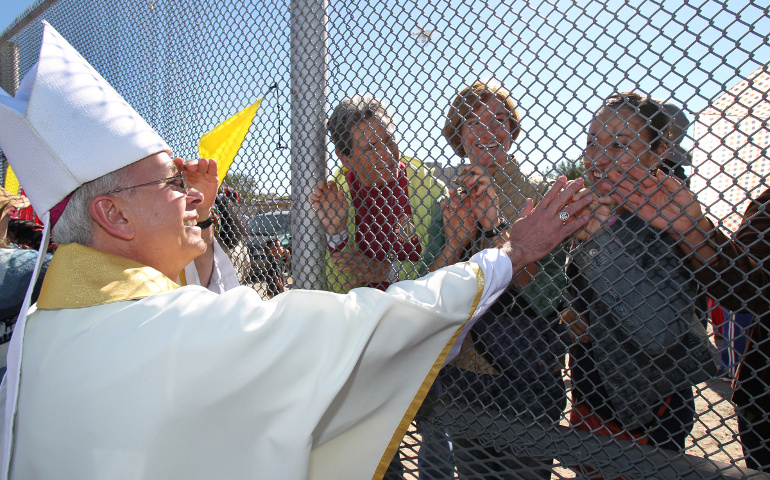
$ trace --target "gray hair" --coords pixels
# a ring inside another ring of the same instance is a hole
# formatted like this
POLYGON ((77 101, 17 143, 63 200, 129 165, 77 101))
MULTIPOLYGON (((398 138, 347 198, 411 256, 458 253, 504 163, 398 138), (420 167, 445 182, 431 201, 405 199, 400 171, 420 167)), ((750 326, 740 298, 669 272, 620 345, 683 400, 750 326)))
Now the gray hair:
POLYGON ((54 241, 60 244, 77 243, 89 246, 93 235, 93 220, 90 214, 89 207, 92 199, 109 191, 121 188, 127 183, 128 177, 125 167, 84 184, 74 191, 63 213, 53 229, 52 236, 54 241))
POLYGON ((327 127, 336 150, 347 157, 352 154, 352 134, 351 130, 354 125, 363 120, 367 120, 377 117, 393 136, 395 132, 395 128, 392 122, 392 116, 384 102, 369 94, 360 94, 342 100, 335 108, 327 122, 327 127))

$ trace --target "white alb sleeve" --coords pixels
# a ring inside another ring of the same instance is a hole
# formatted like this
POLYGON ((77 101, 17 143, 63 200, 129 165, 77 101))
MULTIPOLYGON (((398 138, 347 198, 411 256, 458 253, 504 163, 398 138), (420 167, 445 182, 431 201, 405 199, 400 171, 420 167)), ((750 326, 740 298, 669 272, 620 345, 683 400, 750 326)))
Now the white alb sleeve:
POLYGON ((498 249, 493 248, 480 251, 472 257, 470 261, 478 264, 484 274, 484 287, 481 299, 471 318, 466 324, 444 363, 445 365, 455 358, 459 353, 463 342, 467 334, 475 323, 492 305, 512 281, 513 275, 512 263, 509 257, 498 249))
POLYGON ((217 241, 214 242, 214 263, 210 280, 207 288, 214 293, 222 293, 240 285, 237 274, 232 262, 217 241))
MULTIPOLYGON (((227 254, 222 248, 217 241, 213 241, 214 253, 214 258, 212 271, 207 289, 215 293, 221 294, 240 285, 236 271, 230 259, 227 254)), ((201 283, 194 260, 188 264, 184 269, 185 276, 187 285, 201 285, 201 283)))

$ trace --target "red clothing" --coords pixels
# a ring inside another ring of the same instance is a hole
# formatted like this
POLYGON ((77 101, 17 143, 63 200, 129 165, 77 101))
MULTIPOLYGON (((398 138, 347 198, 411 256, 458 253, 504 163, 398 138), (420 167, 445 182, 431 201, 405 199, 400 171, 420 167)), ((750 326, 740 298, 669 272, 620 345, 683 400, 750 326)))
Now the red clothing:
MULTIPOLYGON (((42 222, 36 214, 32 206, 28 206, 28 207, 20 209, 16 209, 10 216, 15 219, 28 220, 36 223, 42 226, 42 222)), ((24 191, 25 190, 21 189, 20 195, 25 195, 24 191)))
MULTIPOLYGON (((415 262, 420 261, 422 250, 419 238, 415 233, 407 238, 405 234, 406 229, 401 225, 410 225, 412 212, 409 199, 408 179, 405 172, 406 166, 400 162, 398 179, 381 187, 366 187, 357 178, 355 172, 348 172, 347 177, 355 214, 355 240, 359 250, 366 256, 380 260, 385 260, 391 255, 401 261, 408 260, 415 262)), ((345 242, 337 248, 344 248, 345 242)))
POLYGON ((739 370, 739 378, 733 399, 739 407, 750 405, 760 406, 765 412, 770 411, 770 329, 770 317, 767 313, 770 308, 770 274, 766 260, 770 255, 770 244, 767 233, 770 229, 770 189, 765 189, 757 199, 752 200, 744 215, 744 220, 732 240, 719 230, 714 230, 709 240, 718 253, 709 265, 697 269, 695 273, 696 278, 717 302, 736 312, 752 312, 756 317, 749 333, 752 345, 746 353, 739 370))
MULTIPOLYGON (((398 178, 382 187, 365 187, 354 172, 349 172, 346 177, 349 185, 351 198, 355 213, 355 240, 357 247, 365 256, 383 261, 389 258, 395 258, 401 261, 409 260, 415 262, 421 261, 422 247, 411 220, 412 211, 409 201, 409 190, 405 164, 400 162, 398 178)), ((382 289, 387 288, 387 282, 370 286, 382 289)), ((338 251, 345 247, 346 241, 333 250, 338 251)))

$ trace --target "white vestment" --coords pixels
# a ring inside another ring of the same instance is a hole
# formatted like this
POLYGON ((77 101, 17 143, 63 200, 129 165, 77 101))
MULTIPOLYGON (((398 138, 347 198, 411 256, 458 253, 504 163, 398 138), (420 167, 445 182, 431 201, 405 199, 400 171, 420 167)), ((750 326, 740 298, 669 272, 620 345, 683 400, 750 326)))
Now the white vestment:
MULTIPOLYGON (((222 293, 240 285, 236 270, 233 264, 227 254, 217 241, 213 241, 213 247, 214 257, 211 276, 207 288, 215 293, 222 293)), ((201 285, 201 283, 194 260, 188 264, 183 270, 184 278, 177 282, 182 286, 189 285, 201 285)))
POLYGON ((23 347, 20 390, 12 453, 11 478, 18 479, 358 479, 381 478, 423 398, 471 318, 482 314, 513 276, 510 261, 496 250, 485 251, 467 263, 447 267, 418 280, 396 283, 387 292, 358 288, 347 294, 294 290, 264 302, 251 288, 239 287, 218 295, 198 286, 179 287, 157 271, 124 258, 73 244, 60 247, 52 262, 36 309, 28 317, 23 347))

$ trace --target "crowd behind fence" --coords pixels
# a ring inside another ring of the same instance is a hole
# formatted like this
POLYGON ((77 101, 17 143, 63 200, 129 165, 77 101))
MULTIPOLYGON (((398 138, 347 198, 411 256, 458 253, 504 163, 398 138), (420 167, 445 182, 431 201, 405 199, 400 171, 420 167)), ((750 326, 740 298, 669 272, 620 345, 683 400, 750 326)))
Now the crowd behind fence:
MULTIPOLYGON (((466 337, 459 357, 442 369, 384 478, 765 478, 770 471, 770 324, 767 319, 768 187, 770 128, 770 7, 760 2, 579 1, 543 3, 398 0, 394 2, 229 1, 219 0, 39 0, 0 36, 0 83, 11 95, 36 60, 42 18, 50 22, 149 121, 181 158, 198 157, 198 139, 216 125, 262 98, 255 119, 225 178, 215 205, 219 243, 228 251, 242 282, 269 298, 291 288, 326 289, 343 293, 361 285, 384 289, 396 281, 416 278, 506 240, 508 227, 544 196, 559 175, 583 178, 594 201, 588 226, 540 261, 528 267, 466 337)), ((3 162, 2 179, 7 188, 12 175, 3 162)))

